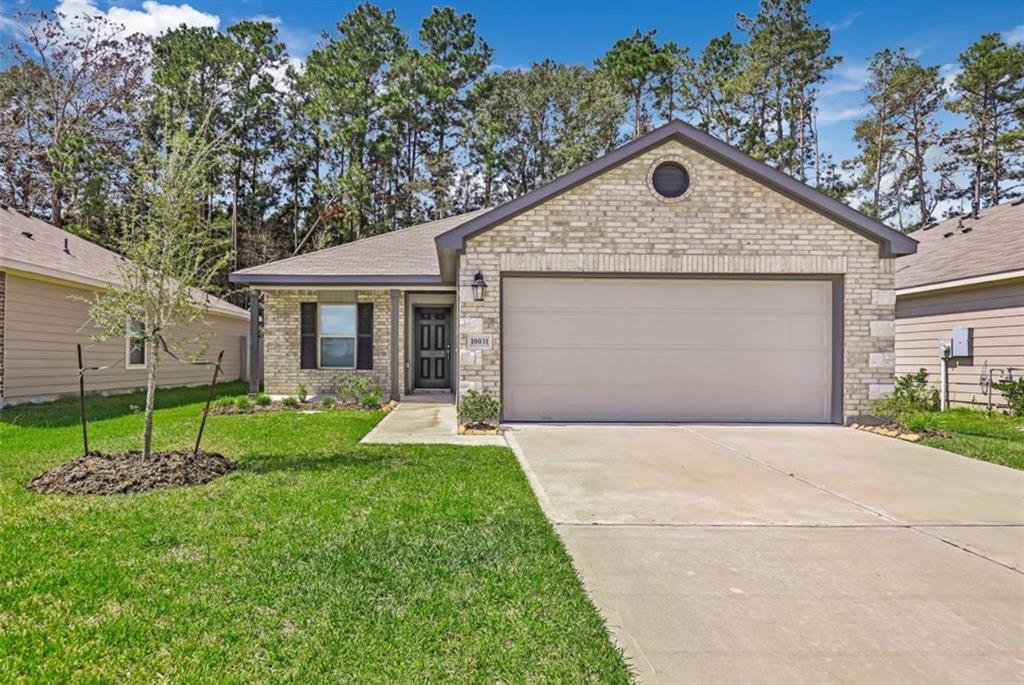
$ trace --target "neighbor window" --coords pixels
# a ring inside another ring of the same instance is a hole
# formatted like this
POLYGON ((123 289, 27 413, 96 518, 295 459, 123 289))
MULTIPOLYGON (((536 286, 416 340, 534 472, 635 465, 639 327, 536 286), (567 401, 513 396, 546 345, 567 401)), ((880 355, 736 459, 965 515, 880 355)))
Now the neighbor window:
POLYGON ((324 304, 319 307, 319 335, 320 367, 355 368, 356 359, 357 309, 355 304, 338 305, 324 304))
POLYGON ((144 336, 145 328, 144 324, 140 319, 132 318, 127 322, 126 339, 126 349, 125 356, 126 368, 144 368, 146 363, 146 348, 144 336))

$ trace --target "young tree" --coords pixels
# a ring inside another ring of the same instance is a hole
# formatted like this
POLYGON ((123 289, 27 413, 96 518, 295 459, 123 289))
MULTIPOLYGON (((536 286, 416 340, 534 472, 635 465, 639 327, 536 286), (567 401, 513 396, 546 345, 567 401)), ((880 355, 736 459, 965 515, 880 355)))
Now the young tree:
POLYGON ((119 263, 119 277, 116 282, 97 292, 91 304, 90 315, 99 330, 96 339, 131 337, 133 344, 144 346, 147 380, 144 426, 142 438, 144 459, 151 455, 152 447, 154 401, 161 353, 196 340, 184 333, 188 325, 201 319, 210 305, 203 293, 209 290, 228 257, 222 242, 215 239, 200 210, 208 193, 209 169, 218 152, 216 145, 201 135, 192 136, 181 130, 169 133, 166 148, 160 151, 150 148, 141 152, 132 189, 120 214, 121 237, 118 245, 125 259, 119 263))
POLYGON ((0 82, 4 97, 0 103, 0 149, 4 150, 2 199, 31 212, 44 213, 54 225, 94 235, 103 223, 108 204, 105 195, 116 194, 128 165, 128 154, 134 146, 147 93, 145 74, 148 62, 148 41, 141 35, 124 36, 123 28, 97 15, 71 15, 44 13, 18 15, 25 28, 8 47, 13 63, 0 82))
POLYGON ((983 205, 994 206, 1004 198, 1017 196, 1024 173, 1024 44, 1008 45, 998 33, 984 35, 959 56, 960 72, 954 80, 951 99, 947 106, 950 111, 962 115, 966 120, 966 126, 950 132, 948 149, 955 161, 954 167, 966 168, 970 178, 970 190, 957 196, 969 196, 973 213, 977 214, 983 205))

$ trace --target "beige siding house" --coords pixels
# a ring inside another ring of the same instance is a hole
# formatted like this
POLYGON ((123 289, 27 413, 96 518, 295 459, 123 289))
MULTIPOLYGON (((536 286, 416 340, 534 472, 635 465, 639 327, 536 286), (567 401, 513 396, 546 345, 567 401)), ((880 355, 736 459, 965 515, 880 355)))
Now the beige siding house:
POLYGON ((948 398, 951 405, 972 406, 1005 406, 998 389, 990 395, 988 381, 1024 377, 1024 203, 1017 201, 984 210, 976 217, 969 215, 948 219, 911 234, 920 242, 918 253, 897 259, 896 372, 902 375, 925 367, 936 386, 941 385, 939 343, 949 341, 954 328, 969 328, 972 339, 972 355, 950 359, 948 373, 948 398))
MULTIPOLYGON (((43 222, 2 206, 0 210, 0 405, 51 399, 78 391, 76 344, 81 343, 86 367, 111 367, 86 375, 86 390, 100 392, 125 391, 145 386, 145 371, 138 362, 144 352, 137 349, 133 356, 127 339, 109 339, 101 344, 90 341, 96 330, 89 318, 88 301, 96 290, 117 277, 118 254, 43 222)), ((225 350, 222 379, 237 380, 243 375, 243 358, 246 353, 249 317, 246 311, 211 296, 207 319, 181 334, 184 339, 200 333, 203 341, 192 344, 195 351, 205 343, 211 351, 225 350)), ((162 363, 159 380, 162 387, 207 383, 211 374, 206 367, 181 364, 165 357, 162 363)))
POLYGON ((894 258, 914 251, 917 243, 686 124, 675 121, 505 205, 416 226, 317 252, 235 272, 231 279, 264 294, 266 342, 265 384, 269 394, 293 395, 299 382, 315 393, 333 392, 348 374, 370 374, 391 394, 488 392, 502 401, 504 421, 714 421, 847 422, 867 411, 871 400, 892 390, 894 367, 894 258))

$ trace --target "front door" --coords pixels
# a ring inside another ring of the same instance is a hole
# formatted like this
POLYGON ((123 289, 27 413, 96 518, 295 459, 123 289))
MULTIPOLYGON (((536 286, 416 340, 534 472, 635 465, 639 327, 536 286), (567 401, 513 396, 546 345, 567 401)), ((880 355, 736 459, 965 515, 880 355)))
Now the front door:
POLYGON ((414 316, 416 337, 415 352, 415 387, 427 389, 451 389, 451 307, 416 307, 414 316))

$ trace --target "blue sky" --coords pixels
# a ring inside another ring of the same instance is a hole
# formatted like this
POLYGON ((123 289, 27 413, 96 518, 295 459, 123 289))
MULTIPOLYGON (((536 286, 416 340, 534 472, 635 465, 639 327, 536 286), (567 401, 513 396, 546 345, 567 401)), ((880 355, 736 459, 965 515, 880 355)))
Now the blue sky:
MULTIPOLYGON (((920 0, 916 1, 816 2, 810 7, 813 20, 833 29, 832 52, 844 57, 823 88, 820 104, 822 149, 840 159, 853 156, 852 127, 860 112, 866 60, 875 52, 886 47, 904 47, 926 64, 943 66, 945 74, 952 74, 957 55, 984 32, 1000 32, 1013 40, 1024 41, 1024 2, 1008 0, 920 0)), ((673 40, 698 54, 710 38, 735 28, 736 12, 757 13, 756 0, 717 2, 686 0, 644 2, 585 0, 555 3, 537 0, 481 1, 455 0, 448 3, 461 12, 471 12, 478 18, 478 30, 495 50, 494 60, 497 68, 524 66, 544 58, 590 64, 617 39, 637 29, 656 29, 661 40, 673 40)), ((0 0, 0 32, 15 8, 43 7, 51 10, 60 4, 65 11, 104 12, 126 24, 151 34, 181 22, 226 26, 245 18, 260 17, 273 19, 294 56, 302 58, 314 47, 322 30, 332 30, 336 22, 357 3, 351 1, 332 3, 303 0, 193 0, 179 4, 173 0, 110 2, 103 0, 67 0, 38 3, 25 0, 0 0)), ((399 25, 414 37, 420 20, 438 3, 406 0, 378 3, 396 10, 399 25)))

